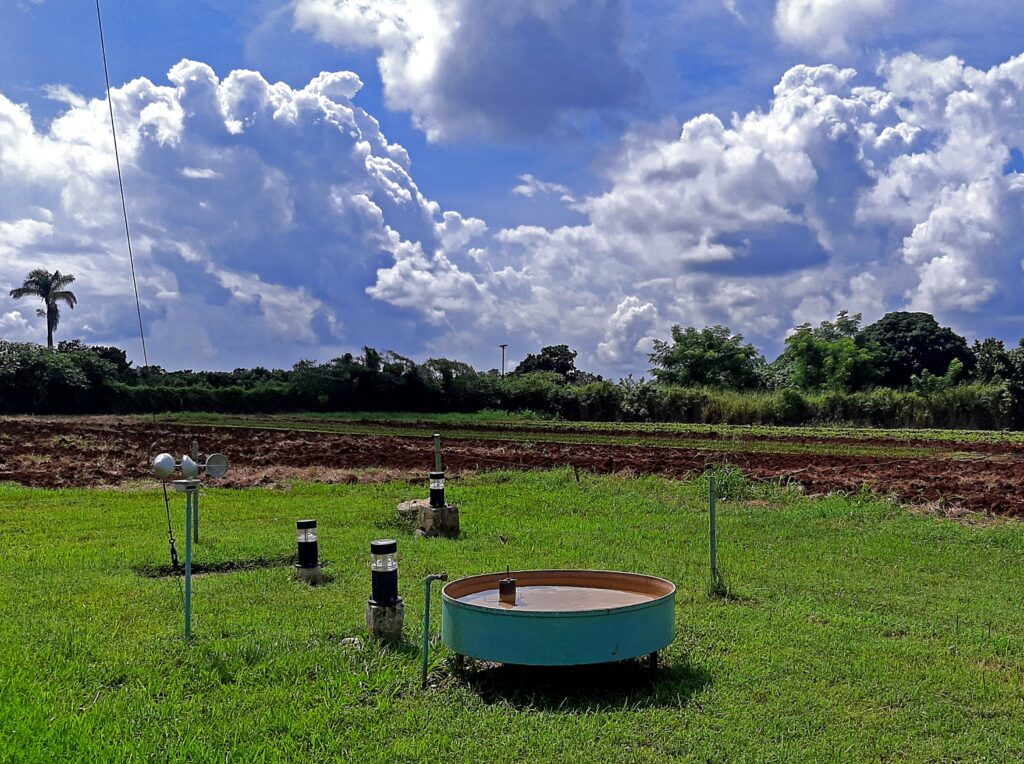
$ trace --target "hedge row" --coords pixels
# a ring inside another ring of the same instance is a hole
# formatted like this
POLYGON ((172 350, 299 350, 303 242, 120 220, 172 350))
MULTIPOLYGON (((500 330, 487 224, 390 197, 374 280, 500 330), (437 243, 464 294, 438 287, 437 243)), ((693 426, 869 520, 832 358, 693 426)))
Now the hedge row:
POLYGON ((392 405, 368 405, 365 395, 353 398, 347 406, 334 401, 331 406, 295 390, 291 384, 271 384, 249 388, 129 386, 113 382, 87 400, 77 397, 52 400, 30 413, 136 413, 190 411, 237 413, 268 413, 296 411, 359 410, 409 410, 460 411, 496 408, 511 411, 527 410, 567 420, 686 422, 690 423, 791 425, 832 423, 891 428, 1004 429, 1021 427, 1021 410, 1002 386, 975 384, 963 385, 928 395, 884 389, 855 393, 805 393, 795 390, 743 393, 694 388, 666 387, 645 384, 640 390, 605 382, 579 386, 522 385, 498 385, 490 395, 482 396, 479 405, 468 409, 438 395, 433 406, 400 409, 392 405))
POLYGON ((137 372, 86 349, 53 353, 37 346, 0 342, 0 414, 77 414, 200 411, 235 413, 366 410, 468 412, 492 409, 535 412, 568 420, 764 424, 842 423, 881 427, 1003 429, 1024 427, 1024 390, 1010 383, 953 385, 930 391, 900 391, 884 388, 863 392, 804 392, 794 389, 752 392, 669 386, 628 378, 615 384, 605 381, 569 385, 557 372, 534 372, 501 377, 450 364, 440 370, 399 358, 375 368, 347 359, 326 364, 301 363, 289 372, 258 373, 242 370, 213 377, 189 372, 169 373, 137 372))

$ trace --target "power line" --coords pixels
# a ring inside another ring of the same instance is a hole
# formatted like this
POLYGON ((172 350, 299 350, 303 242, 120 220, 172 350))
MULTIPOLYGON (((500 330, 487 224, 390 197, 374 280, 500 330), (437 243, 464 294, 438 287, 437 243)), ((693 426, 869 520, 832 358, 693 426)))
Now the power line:
POLYGON ((127 213, 124 188, 117 141, 108 67, 100 5, 100 0, 96 0, 96 8, 102 59, 106 86, 106 90, 117 172, 126 238, 135 298, 140 335, 145 365, 149 366, 141 309, 130 231, 127 213))

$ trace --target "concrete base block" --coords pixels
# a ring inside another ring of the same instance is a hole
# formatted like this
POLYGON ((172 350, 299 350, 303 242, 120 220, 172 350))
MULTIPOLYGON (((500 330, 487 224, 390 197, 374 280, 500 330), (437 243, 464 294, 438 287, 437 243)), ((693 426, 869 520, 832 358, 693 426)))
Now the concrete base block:
POLYGON ((400 520, 413 524, 417 522, 421 506, 429 506, 429 501, 426 499, 414 499, 399 503, 397 507, 397 514, 400 520))
POLYGON ((439 508, 430 508, 429 503, 425 506, 421 506, 418 514, 417 527, 425 536, 441 536, 449 538, 455 538, 459 536, 460 530, 459 507, 454 505, 449 505, 439 508))
POLYGON ((457 538, 460 533, 460 524, 459 509, 457 505, 449 505, 439 508, 431 508, 428 499, 415 499, 400 503, 397 508, 398 517, 407 522, 415 524, 415 531, 417 536, 441 536, 449 538, 457 538))
POLYGON ((395 605, 387 606, 378 605, 372 602, 367 602, 366 613, 367 628, 372 635, 384 641, 395 642, 401 641, 404 622, 404 602, 400 599, 395 605))
POLYGON ((314 585, 321 584, 324 580, 324 573, 322 565, 320 564, 314 567, 307 567, 295 566, 296 578, 301 581, 314 585))

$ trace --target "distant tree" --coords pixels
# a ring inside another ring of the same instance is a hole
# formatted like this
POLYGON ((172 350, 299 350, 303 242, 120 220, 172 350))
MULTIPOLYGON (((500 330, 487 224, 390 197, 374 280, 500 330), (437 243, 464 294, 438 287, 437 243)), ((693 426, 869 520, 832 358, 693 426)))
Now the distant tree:
POLYGON ((413 376, 420 374, 420 367, 416 362, 409 358, 401 355, 393 351, 387 350, 382 357, 382 372, 393 375, 396 377, 413 376))
POLYGON ((380 371, 381 365, 381 354, 375 349, 365 345, 363 349, 362 364, 369 370, 375 372, 380 371))
POLYGON ((876 373, 875 367, 879 353, 877 347, 863 338, 860 332, 861 314, 850 315, 847 311, 841 311, 834 322, 824 321, 815 327, 808 323, 799 326, 785 341, 786 348, 779 364, 786 371, 790 383, 804 389, 826 389, 840 391, 852 391, 863 389, 874 380, 876 373))
POLYGON ((994 384, 1008 380, 1012 372, 1009 357, 1004 343, 1000 340, 991 337, 980 341, 976 339, 971 349, 975 365, 974 376, 978 381, 988 384, 994 384))
POLYGON ((601 383, 606 381, 602 375, 582 370, 577 369, 575 375, 571 381, 574 385, 583 385, 601 383))
POLYGON ((753 345, 744 343, 742 335, 734 334, 726 327, 718 325, 701 329, 690 327, 684 328, 677 324, 671 328, 671 343, 655 339, 649 358, 654 367, 651 371, 657 381, 666 384, 685 386, 701 385, 731 389, 749 389, 758 385, 764 363, 763 357, 753 345))
POLYGON ((792 387, 792 366, 791 361, 784 353, 770 363, 766 363, 759 368, 759 382, 758 386, 768 390, 778 390, 792 387))
POLYGON ((425 370, 444 390, 448 390, 456 380, 476 377, 478 373, 472 366, 464 362, 443 358, 430 359, 423 364, 425 370))
POLYGON ((948 328, 940 326, 931 314, 920 312, 892 312, 863 330, 863 338, 878 345, 879 351, 880 385, 896 388, 910 387, 912 377, 927 371, 932 375, 943 376, 954 359, 960 360, 968 374, 974 370, 974 359, 965 339, 948 328))
POLYGON ((287 378, 287 373, 279 369, 270 370, 263 367, 255 367, 251 369, 241 368, 237 368, 231 372, 229 376, 232 384, 240 385, 247 388, 251 388, 261 384, 272 382, 284 382, 287 378))
POLYGON ((58 270, 52 273, 40 268, 30 272, 21 287, 11 290, 9 295, 16 300, 25 297, 37 297, 44 302, 45 309, 37 309, 37 315, 47 320, 47 346, 53 349, 53 335, 59 324, 60 318, 59 303, 63 302, 73 309, 77 303, 76 295, 66 288, 76 280, 73 274, 62 275, 58 270))
POLYGON ((538 354, 529 354, 514 370, 514 374, 522 374, 534 372, 553 372, 559 374, 566 381, 574 381, 578 374, 575 362, 578 352, 570 349, 567 344, 543 347, 538 354))
POLYGON ((935 375, 927 370, 922 371, 920 375, 912 375, 911 380, 911 389, 915 392, 927 395, 933 394, 953 387, 962 379, 964 372, 964 365, 960 360, 954 358, 950 363, 945 375, 935 375))
POLYGON ((328 403, 332 385, 331 370, 329 365, 320 364, 311 359, 301 359, 293 365, 290 376, 291 381, 299 400, 307 401, 314 406, 322 406, 328 403))
POLYGON ((620 379, 619 386, 621 393, 621 408, 622 416, 628 421, 649 421, 654 417, 659 398, 658 389, 656 384, 647 380, 643 377, 636 379, 630 374, 625 378, 620 379))
POLYGON ((1007 352, 1007 363, 1008 373, 1006 385, 1011 404, 1013 416, 1018 427, 1024 426, 1024 338, 1022 338, 1016 347, 1007 352))
POLYGON ((88 353, 110 364, 115 378, 121 381, 128 381, 132 379, 134 372, 132 368, 132 362, 127 359, 126 350, 112 346, 90 346, 78 339, 58 342, 57 349, 58 353, 88 353))
POLYGON ((421 367, 430 378, 433 384, 439 387, 442 395, 439 404, 448 410, 459 411, 471 411, 499 405, 499 387, 502 380, 497 370, 485 373, 479 372, 470 364, 446 358, 434 358, 425 362, 421 367))
POLYGON ((79 354, 51 353, 34 343, 13 343, 0 340, 0 413, 76 413, 84 408, 92 398, 89 377, 81 367, 79 354))

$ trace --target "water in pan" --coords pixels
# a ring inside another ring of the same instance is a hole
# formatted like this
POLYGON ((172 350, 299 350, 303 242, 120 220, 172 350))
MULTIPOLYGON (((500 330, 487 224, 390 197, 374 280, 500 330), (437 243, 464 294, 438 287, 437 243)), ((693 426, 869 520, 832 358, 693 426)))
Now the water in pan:
POLYGON ((487 589, 467 594, 457 599, 461 602, 498 609, 515 609, 550 612, 578 611, 608 609, 648 602, 654 599, 652 595, 616 589, 575 586, 541 585, 518 586, 515 605, 500 602, 498 588, 487 589))

